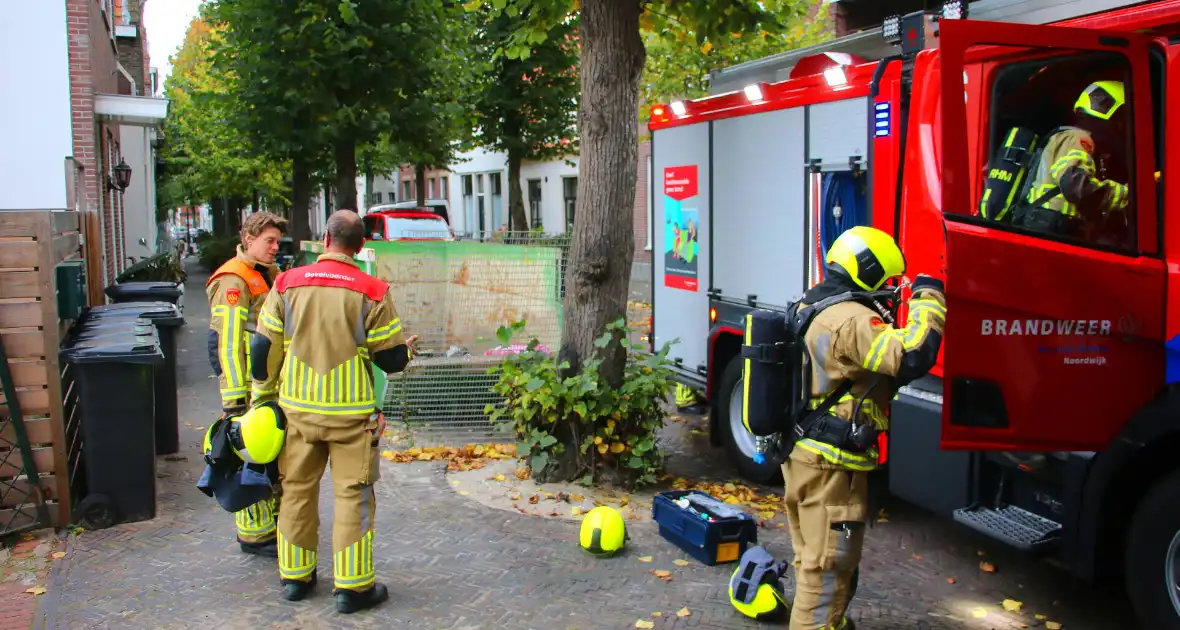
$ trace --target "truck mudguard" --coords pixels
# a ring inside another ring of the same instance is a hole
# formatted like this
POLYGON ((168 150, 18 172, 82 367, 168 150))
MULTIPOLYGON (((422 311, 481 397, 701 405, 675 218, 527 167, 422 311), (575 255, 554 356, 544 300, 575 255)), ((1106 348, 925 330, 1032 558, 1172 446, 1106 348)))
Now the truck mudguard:
POLYGON ((984 218, 999 222, 1011 221, 1011 208, 1022 201, 1021 196, 1027 182, 1027 172, 1037 151, 1039 138, 1032 130, 1020 127, 1013 127, 1006 136, 1002 145, 998 147, 987 164, 987 173, 979 213, 984 218))

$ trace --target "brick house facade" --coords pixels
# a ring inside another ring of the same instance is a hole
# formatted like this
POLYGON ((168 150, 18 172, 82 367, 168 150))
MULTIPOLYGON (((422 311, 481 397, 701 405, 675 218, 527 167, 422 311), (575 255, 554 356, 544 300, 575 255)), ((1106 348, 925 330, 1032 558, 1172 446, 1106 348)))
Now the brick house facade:
POLYGON ((80 200, 83 208, 99 212, 103 255, 102 266, 98 269, 90 262, 91 291, 94 296, 94 282, 107 283, 122 269, 121 197, 107 185, 107 176, 113 163, 109 159, 118 154, 117 125, 98 122, 95 115, 95 97, 97 93, 130 94, 130 83, 118 70, 117 52, 113 34, 113 4, 99 0, 67 0, 67 20, 69 37, 70 89, 73 129, 74 160, 82 167, 84 200, 80 200))
MULTIPOLYGON (((426 200, 450 200, 449 185, 451 173, 445 169, 430 169, 425 171, 426 187, 426 200)), ((399 189, 396 193, 397 202, 416 201, 418 197, 415 167, 403 165, 400 170, 398 176, 399 189)))

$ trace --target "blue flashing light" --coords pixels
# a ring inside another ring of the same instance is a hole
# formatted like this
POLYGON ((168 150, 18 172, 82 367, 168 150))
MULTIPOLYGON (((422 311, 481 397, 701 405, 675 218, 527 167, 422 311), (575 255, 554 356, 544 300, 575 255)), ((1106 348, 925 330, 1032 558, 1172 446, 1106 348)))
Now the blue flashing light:
POLYGON ((886 137, 890 135, 891 131, 891 104, 888 102, 882 102, 874 104, 874 137, 886 137))

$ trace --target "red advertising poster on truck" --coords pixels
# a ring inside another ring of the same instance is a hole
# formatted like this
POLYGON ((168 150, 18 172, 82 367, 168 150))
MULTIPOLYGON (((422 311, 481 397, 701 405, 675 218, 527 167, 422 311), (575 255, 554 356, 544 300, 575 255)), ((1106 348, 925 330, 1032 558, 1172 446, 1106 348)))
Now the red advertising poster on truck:
POLYGON ((664 243, 665 267, 664 282, 666 287, 694 292, 699 290, 698 269, 698 231, 700 219, 697 206, 698 198, 698 165, 665 167, 663 180, 665 216, 665 234, 664 243))

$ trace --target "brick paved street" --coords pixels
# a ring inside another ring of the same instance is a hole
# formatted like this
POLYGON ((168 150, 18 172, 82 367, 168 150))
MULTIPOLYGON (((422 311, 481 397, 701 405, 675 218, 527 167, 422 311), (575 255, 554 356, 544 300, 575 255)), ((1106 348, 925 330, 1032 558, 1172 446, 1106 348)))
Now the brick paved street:
MULTIPOLYGON (((159 460, 159 518, 81 534, 69 540, 67 556, 55 564, 35 628, 201 629, 206 628, 462 628, 549 629, 632 628, 639 619, 651 620, 656 628, 760 628, 742 618, 728 605, 724 587, 733 566, 674 565, 673 559, 689 557, 659 537, 653 522, 633 524, 629 552, 612 560, 595 560, 576 547, 576 522, 528 516, 487 507, 453 491, 441 463, 383 464, 378 497, 377 575, 389 584, 393 599, 375 611, 348 617, 335 614, 330 595, 330 520, 321 529, 320 588, 310 600, 298 604, 279 601, 275 561, 240 555, 233 541, 233 518, 194 487, 202 467, 197 454, 201 434, 217 410, 215 383, 209 376, 204 344, 208 312, 201 299, 203 275, 192 274, 186 298, 187 325, 180 336, 180 393, 184 457, 159 460), (649 573, 653 569, 668 569, 675 580, 665 583, 649 573), (687 618, 675 615, 683 606, 692 612, 687 618), (637 557, 651 555, 653 563, 638 562, 637 557)), ((1042 563, 1007 553, 927 514, 897 504, 888 506, 889 521, 869 531, 859 593, 852 614, 862 630, 1043 627, 1039 613, 1071 630, 1129 628, 1122 600, 1073 589, 1065 575, 1042 563), (1005 613, 1000 604, 1005 598, 1023 602, 1022 614, 1005 613), (984 558, 998 568, 987 574, 978 568, 984 558), (988 611, 981 619, 972 614, 978 606, 988 611)), ((690 432, 693 420, 670 427, 672 473, 697 477, 732 478, 723 452, 690 432)), ((790 548, 784 529, 761 530, 767 548, 780 557, 790 548)), ((330 518, 331 498, 325 491, 320 513, 330 518)))

